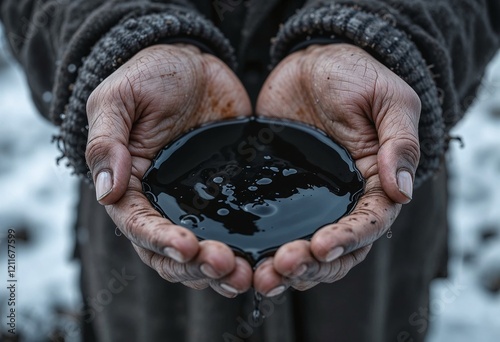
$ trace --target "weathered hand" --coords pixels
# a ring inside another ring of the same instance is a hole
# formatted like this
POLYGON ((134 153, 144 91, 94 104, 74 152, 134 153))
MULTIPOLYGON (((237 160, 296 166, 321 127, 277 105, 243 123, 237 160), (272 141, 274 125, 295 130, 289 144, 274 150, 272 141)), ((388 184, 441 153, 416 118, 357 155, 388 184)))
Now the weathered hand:
POLYGON ((256 110, 259 115, 278 117, 305 122, 317 126, 348 149, 367 182, 364 194, 351 214, 343 218, 337 223, 326 226, 316 232, 310 241, 300 240, 289 243, 281 247, 274 256, 263 262, 254 273, 254 287, 260 292, 269 296, 276 295, 289 286, 303 291, 321 282, 334 282, 345 276, 349 270, 365 258, 373 243, 389 228, 399 213, 401 205, 410 201, 413 187, 413 179, 419 158, 418 123, 420 112, 420 100, 410 86, 365 51, 353 45, 338 44, 322 46, 315 45, 290 55, 278 65, 268 78, 260 93, 256 110))
POLYGON ((157 271, 160 276, 171 282, 181 282, 190 287, 199 289, 210 286, 222 295, 233 297, 249 288, 252 280, 252 269, 244 259, 235 256, 227 245, 214 241, 199 242, 191 232, 166 220, 154 209, 142 192, 141 179, 157 152, 173 139, 190 128, 206 122, 219 120, 224 118, 251 114, 251 104, 245 90, 237 78, 225 64, 215 57, 201 52, 195 47, 187 45, 156 45, 141 51, 101 83, 92 93, 87 104, 89 131, 86 158, 95 182, 97 198, 120 229, 131 242, 143 262, 157 271))

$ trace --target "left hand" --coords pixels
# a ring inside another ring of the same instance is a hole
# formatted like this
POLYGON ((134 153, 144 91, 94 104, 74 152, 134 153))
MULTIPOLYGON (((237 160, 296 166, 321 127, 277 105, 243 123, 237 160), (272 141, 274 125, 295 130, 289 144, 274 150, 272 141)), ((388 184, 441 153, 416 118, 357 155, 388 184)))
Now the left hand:
POLYGON ((255 270, 253 281, 255 289, 266 296, 277 295, 289 287, 304 291, 321 282, 330 283, 343 278, 347 272, 365 258, 373 243, 386 232, 399 213, 401 205, 411 200, 413 180, 419 159, 418 124, 420 113, 420 99, 409 85, 365 51, 355 46, 346 44, 333 44, 322 46, 314 45, 290 55, 277 66, 265 83, 258 98, 256 111, 258 115, 282 118, 308 123, 320 128, 349 151, 366 181, 365 193, 351 214, 317 231, 310 241, 299 240, 283 245, 274 256, 267 259, 255 270))

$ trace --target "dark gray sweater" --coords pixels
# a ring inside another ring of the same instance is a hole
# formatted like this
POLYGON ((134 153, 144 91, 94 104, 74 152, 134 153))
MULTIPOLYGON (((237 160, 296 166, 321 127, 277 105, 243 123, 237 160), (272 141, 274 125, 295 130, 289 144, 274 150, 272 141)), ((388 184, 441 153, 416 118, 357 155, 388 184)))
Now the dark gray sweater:
POLYGON ((25 68, 36 105, 43 114, 62 129, 58 141, 64 156, 78 174, 87 174, 84 155, 87 133, 85 106, 88 96, 99 83, 138 51, 161 40, 182 37, 199 43, 233 67, 238 63, 236 71, 254 99, 269 70, 266 66, 276 64, 297 44, 314 37, 338 37, 366 49, 411 85, 423 101, 419 131, 422 156, 416 177, 416 186, 436 172, 446 149, 451 127, 461 118, 480 82, 485 66, 499 47, 500 23, 493 18, 500 13, 500 2, 491 0, 430 0, 286 1, 270 0, 232 1, 221 7, 218 1, 168 1, 54 0, 40 1, 0 0, 2 19, 14 54, 25 68), (52 92, 52 102, 43 102, 43 93, 52 92), (246 21, 236 20, 240 11, 246 11, 246 21))

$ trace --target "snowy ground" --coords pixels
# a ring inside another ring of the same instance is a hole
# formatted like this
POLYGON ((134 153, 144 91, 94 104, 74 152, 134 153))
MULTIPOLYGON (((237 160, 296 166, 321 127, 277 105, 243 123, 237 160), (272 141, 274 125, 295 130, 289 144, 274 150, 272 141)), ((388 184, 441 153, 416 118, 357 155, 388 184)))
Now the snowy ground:
MULTIPOLYGON (((23 341, 33 342, 56 340, 50 336, 55 321, 68 342, 79 340, 69 312, 75 312, 80 302, 78 291, 78 264, 72 260, 74 208, 76 203, 76 182, 63 167, 57 167, 54 162, 58 153, 50 141, 55 129, 37 114, 30 100, 20 68, 8 61, 0 42, 0 301, 0 334, 6 331, 6 233, 9 228, 15 229, 17 234, 17 288, 16 297, 17 327, 23 341)), ((500 57, 498 56, 485 79, 482 94, 478 102, 453 133, 463 138, 466 148, 460 149, 454 143, 450 156, 452 174, 451 191, 452 258, 450 264, 450 279, 436 282, 432 289, 432 299, 430 307, 434 314, 429 317, 415 307, 418 318, 432 321, 429 342, 453 341, 458 342, 497 342, 500 335, 500 293, 497 291, 500 287, 500 57)))

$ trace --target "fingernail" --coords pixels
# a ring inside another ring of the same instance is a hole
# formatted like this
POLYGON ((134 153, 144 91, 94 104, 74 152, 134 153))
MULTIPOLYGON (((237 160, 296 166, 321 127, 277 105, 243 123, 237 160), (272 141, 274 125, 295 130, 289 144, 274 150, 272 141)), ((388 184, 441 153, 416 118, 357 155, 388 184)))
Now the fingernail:
POLYGON ((413 180, 411 175, 408 171, 404 170, 403 170, 398 173, 397 177, 398 187, 400 192, 406 197, 410 200, 412 199, 413 187, 413 180))
POLYGON ((344 252, 344 248, 342 246, 338 246, 338 247, 333 248, 327 255, 325 259, 326 262, 330 262, 335 260, 341 256, 344 252))
POLYGON ((307 268, 308 268, 306 264, 302 264, 289 276, 293 278, 294 278, 302 276, 307 270, 307 268))
POLYGON ((105 197, 112 191, 113 184, 111 174, 107 171, 101 171, 97 176, 95 185, 96 187, 96 196, 98 201, 102 200, 105 197))
POLYGON ((235 296, 239 294, 238 290, 231 286, 225 283, 220 283, 220 287, 225 291, 235 296))
POLYGON ((214 269, 208 264, 205 263, 200 266, 200 268, 201 272, 207 277, 209 278, 216 279, 220 277, 220 275, 216 273, 214 269))
POLYGON ((165 247, 163 250, 163 254, 176 261, 180 263, 184 263, 184 259, 181 253, 176 249, 172 247, 165 247))
POLYGON ((284 285, 280 285, 276 287, 268 292, 265 296, 268 297, 272 297, 277 296, 284 292, 286 288, 284 285))

